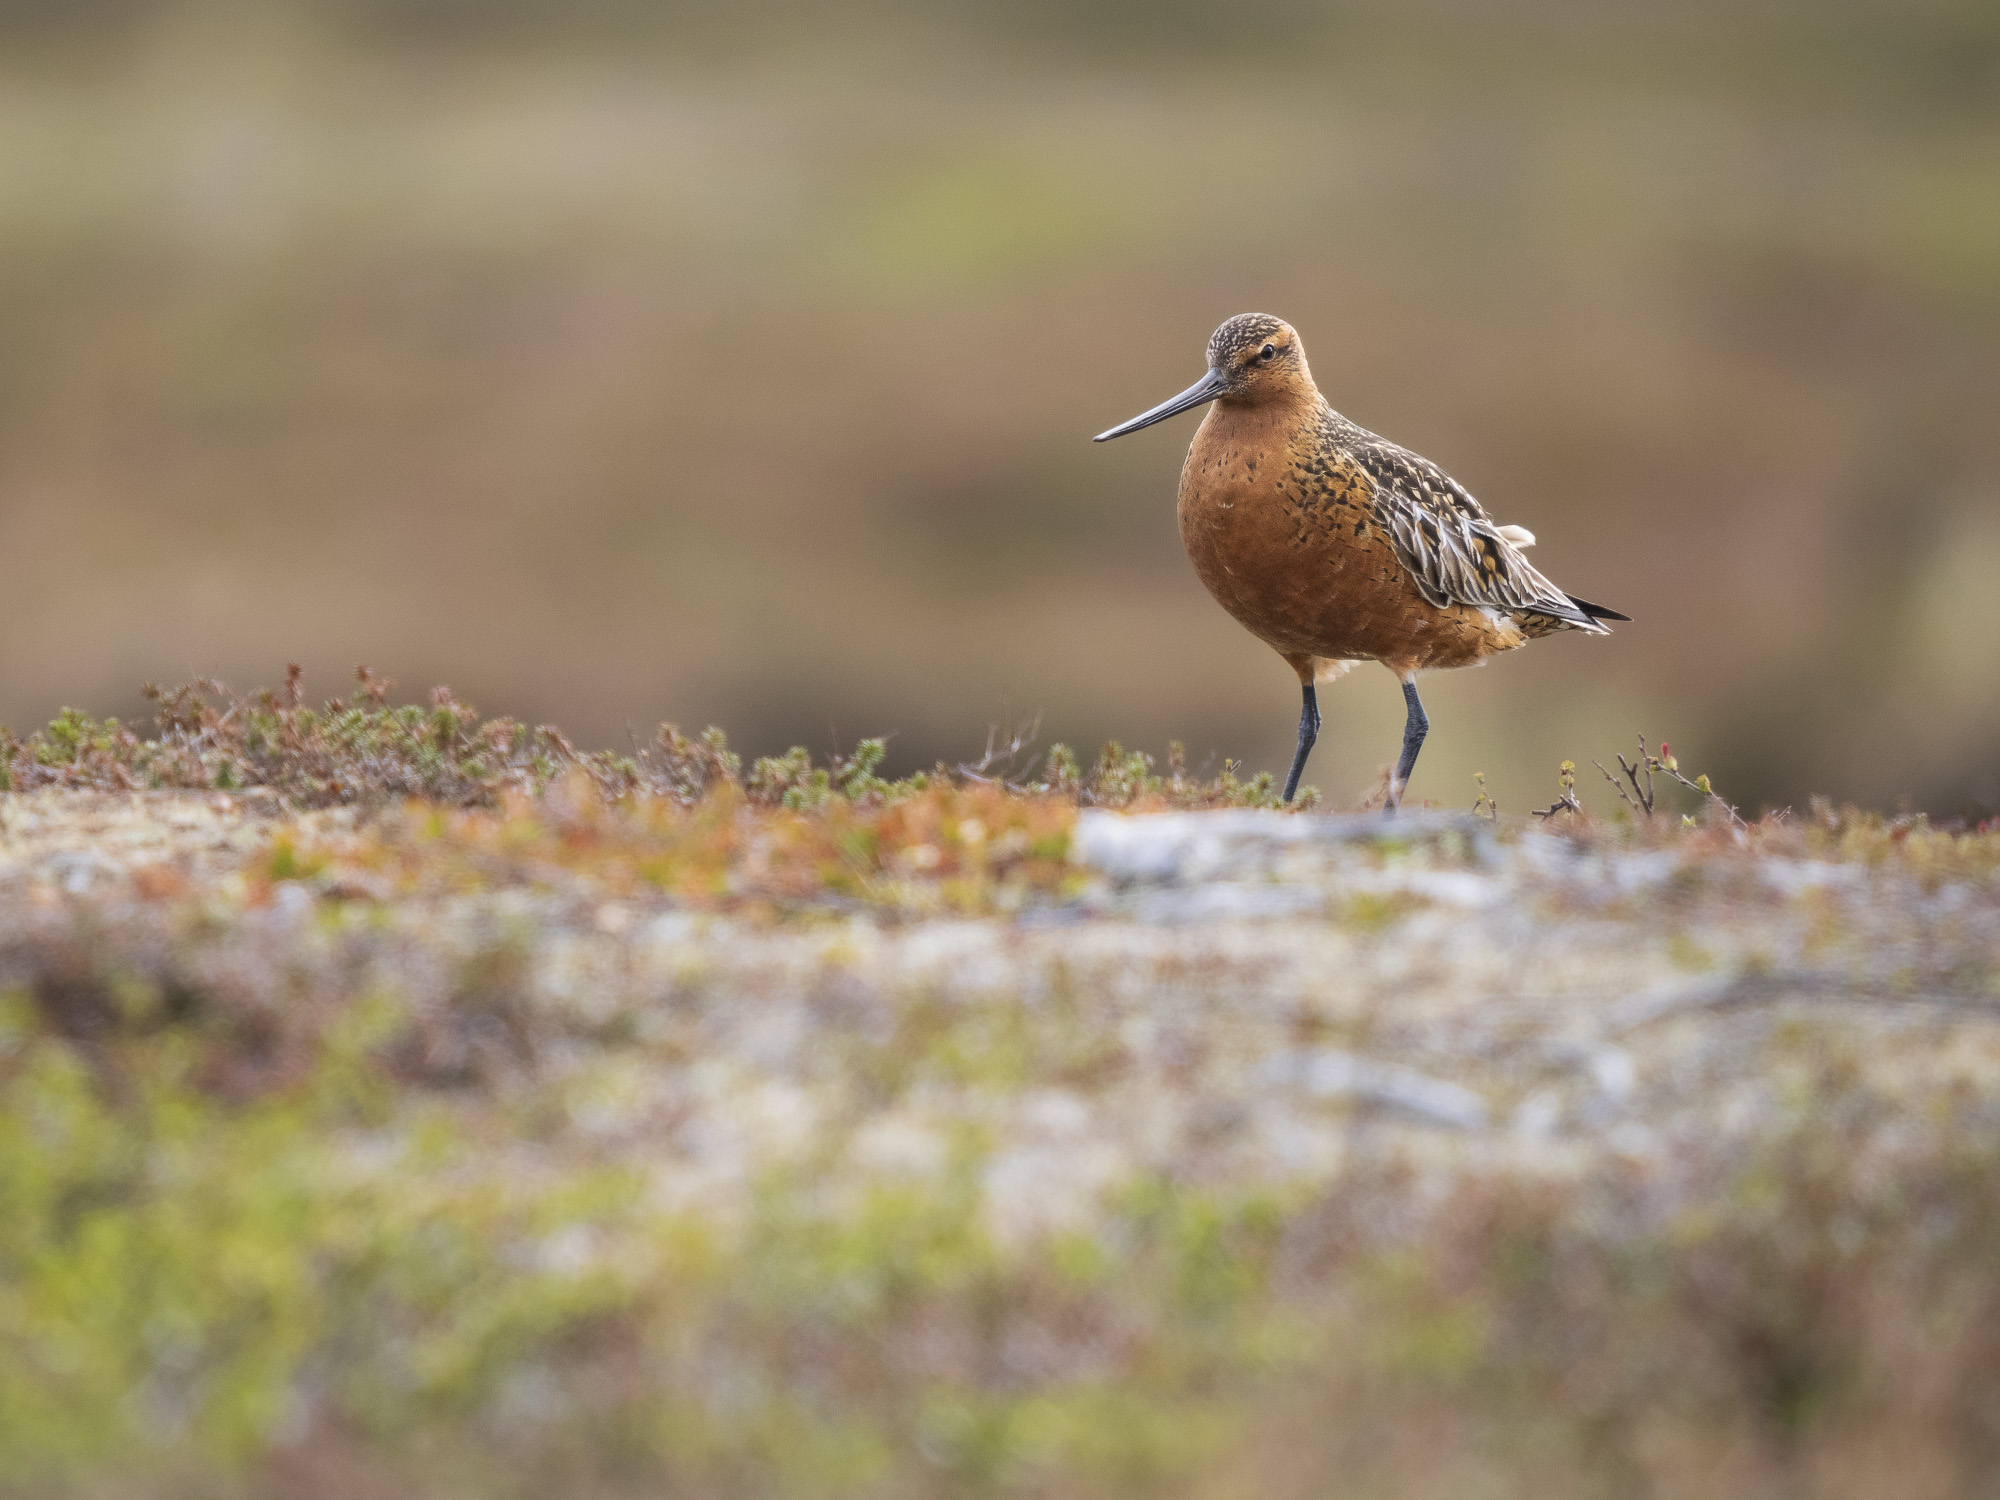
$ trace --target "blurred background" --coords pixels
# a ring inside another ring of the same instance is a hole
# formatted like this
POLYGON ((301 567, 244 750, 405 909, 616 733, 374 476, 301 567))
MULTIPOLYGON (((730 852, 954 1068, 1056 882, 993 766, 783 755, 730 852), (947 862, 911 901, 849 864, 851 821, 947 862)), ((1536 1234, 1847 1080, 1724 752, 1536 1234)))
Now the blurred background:
MULTIPOLYGON (((240 688, 278 682, 289 659, 327 696, 364 660, 410 695, 446 681, 486 712, 555 721, 592 746, 714 721, 751 753, 889 732, 898 769, 977 753, 989 725, 1041 714, 1043 740, 1125 743, 1282 771, 1295 728, 1292 674, 1208 601, 1180 552, 1172 500, 1193 417, 1100 449, 1088 437, 1192 382, 1213 325, 1248 309, 1296 323, 1334 406, 1448 467, 1497 517, 1540 534, 1535 561, 1569 589, 1636 617, 1608 641, 1564 637, 1425 686, 1434 729, 1412 795, 1469 805, 1481 770, 1509 811, 1552 800, 1558 759, 1608 758, 1642 729, 1750 808, 1828 794, 1955 815, 2000 811, 2000 13, 1986 0, 1475 4, 1444 0, 699 6, 620 0, 9 0, 0 23, 0 721, 25 730, 66 704, 143 719, 139 684, 214 673, 240 688)), ((1397 745, 1403 707, 1390 677, 1367 667, 1324 695, 1328 729, 1309 775, 1341 806, 1365 794, 1397 745)))

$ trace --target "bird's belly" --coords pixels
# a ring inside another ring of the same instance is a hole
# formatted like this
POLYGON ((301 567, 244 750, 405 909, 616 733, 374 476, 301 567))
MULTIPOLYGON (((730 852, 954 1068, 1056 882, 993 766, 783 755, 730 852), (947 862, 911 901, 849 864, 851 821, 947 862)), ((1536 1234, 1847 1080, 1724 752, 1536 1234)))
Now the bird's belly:
POLYGON ((1366 508, 1357 503, 1306 503, 1268 487, 1208 485, 1181 498, 1179 517, 1184 545, 1201 581, 1221 606, 1249 631, 1285 656, 1382 660, 1402 670, 1465 665, 1519 641, 1512 623, 1460 605, 1437 608, 1424 600, 1366 508))

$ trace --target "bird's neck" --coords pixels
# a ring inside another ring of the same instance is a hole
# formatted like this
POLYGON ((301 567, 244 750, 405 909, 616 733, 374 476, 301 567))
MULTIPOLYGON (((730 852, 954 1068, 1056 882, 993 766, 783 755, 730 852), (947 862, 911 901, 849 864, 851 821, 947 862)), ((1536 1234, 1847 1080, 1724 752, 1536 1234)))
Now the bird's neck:
POLYGON ((1262 392, 1251 398, 1221 397, 1213 405, 1217 424, 1235 433, 1290 431, 1315 421, 1320 407, 1324 404, 1316 388, 1307 383, 1276 391, 1262 392))

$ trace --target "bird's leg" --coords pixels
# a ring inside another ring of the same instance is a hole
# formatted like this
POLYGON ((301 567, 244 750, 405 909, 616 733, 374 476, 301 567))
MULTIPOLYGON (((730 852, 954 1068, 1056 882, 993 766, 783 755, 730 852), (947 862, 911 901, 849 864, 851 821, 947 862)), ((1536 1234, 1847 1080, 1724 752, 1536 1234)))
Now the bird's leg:
POLYGON ((1417 694, 1413 678, 1403 681, 1403 690, 1408 711, 1401 754, 1389 788, 1385 809, 1386 814, 1392 815, 1400 803, 1401 796, 1411 774, 1429 727, 1428 720, 1417 694))
POLYGON ((1315 686, 1310 680, 1302 684, 1302 708, 1298 732, 1297 749, 1284 787, 1283 801, 1288 804, 1292 801, 1309 754, 1315 743, 1321 724, 1320 714, 1317 708, 1315 686))

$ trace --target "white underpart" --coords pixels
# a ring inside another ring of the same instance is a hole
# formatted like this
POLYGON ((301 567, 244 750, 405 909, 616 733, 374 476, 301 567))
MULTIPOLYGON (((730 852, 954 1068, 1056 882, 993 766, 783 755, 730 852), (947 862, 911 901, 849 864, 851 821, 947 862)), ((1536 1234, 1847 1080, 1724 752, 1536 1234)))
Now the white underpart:
POLYGON ((1503 525, 1495 528, 1498 534, 1517 548, 1524 549, 1534 547, 1536 540, 1534 534, 1525 528, 1517 525, 1503 525))
POLYGON ((1333 681, 1353 668, 1358 663, 1352 660, 1315 657, 1313 661, 1313 680, 1315 684, 1333 681))
POLYGON ((1512 616, 1490 606, 1480 606, 1478 610, 1497 628, 1505 628, 1512 625, 1512 616))

